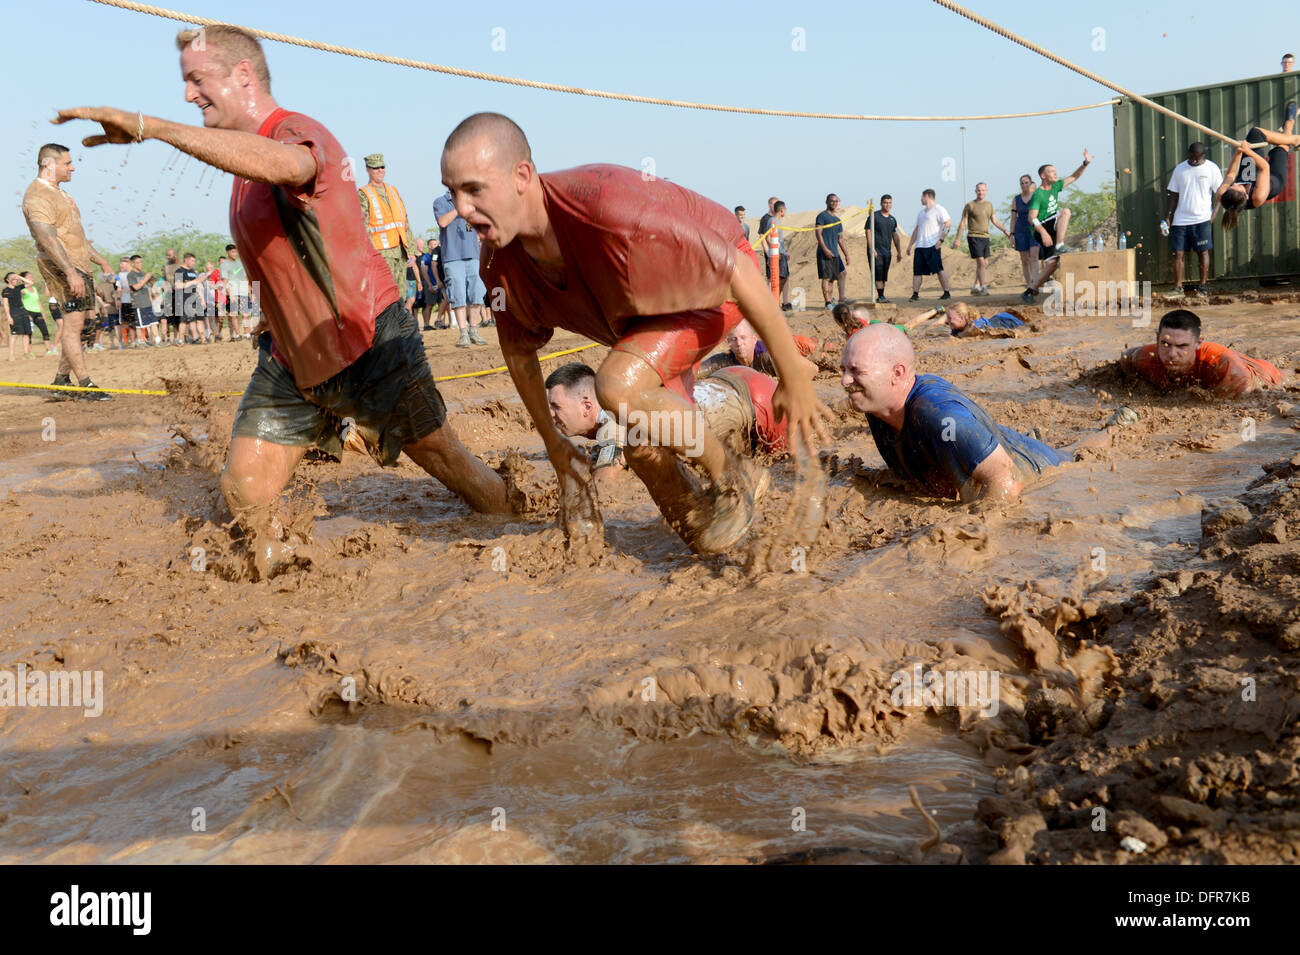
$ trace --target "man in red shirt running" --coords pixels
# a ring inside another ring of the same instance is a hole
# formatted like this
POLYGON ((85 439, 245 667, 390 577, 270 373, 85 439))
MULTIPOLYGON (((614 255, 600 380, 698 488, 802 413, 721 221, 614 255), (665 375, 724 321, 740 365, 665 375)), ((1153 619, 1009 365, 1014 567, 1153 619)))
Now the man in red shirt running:
POLYGON ((86 146, 157 139, 235 176, 229 210, 231 232, 243 258, 270 334, 260 336, 259 360, 237 411, 230 451, 220 484, 228 505, 252 536, 254 567, 262 578, 295 554, 272 510, 307 448, 316 446, 337 458, 341 448, 339 424, 353 427, 377 462, 390 467, 403 452, 479 512, 508 512, 505 482, 457 440, 428 366, 416 322, 402 305, 395 280, 367 236, 344 150, 324 126, 309 117, 280 108, 271 95, 269 72, 258 40, 238 28, 218 24, 200 31, 182 31, 177 38, 186 99, 202 110, 204 126, 196 127, 110 108, 60 110, 56 122, 85 118, 102 124, 104 132, 82 140, 86 146))
POLYGON ((783 317, 759 271, 757 261, 732 211, 671 182, 644 178, 639 170, 595 164, 540 176, 525 135, 514 122, 499 114, 481 113, 465 119, 449 136, 442 155, 442 173, 459 213, 481 238, 481 273, 497 318, 499 338, 511 376, 544 442, 561 485, 561 522, 569 537, 595 535, 601 530, 584 456, 559 432, 550 414, 536 352, 562 327, 613 348, 597 372, 596 392, 600 405, 611 414, 643 414, 659 422, 658 439, 628 447, 627 458, 671 525, 696 553, 726 552, 748 529, 753 519, 753 491, 758 477, 706 430, 694 457, 683 440, 696 366, 744 316, 767 344, 782 380, 772 400, 776 414, 787 419, 792 447, 815 457, 818 437, 828 442, 819 404, 783 317), (683 459, 697 463, 711 483, 706 490, 697 489, 683 459))
POLYGON ((1268 362, 1250 357, 1220 344, 1201 339, 1201 318, 1190 310, 1178 309, 1166 313, 1159 323, 1156 343, 1128 350, 1120 358, 1122 371, 1139 376, 1164 391, 1193 383, 1218 396, 1239 397, 1253 391, 1281 383, 1281 372, 1268 362))

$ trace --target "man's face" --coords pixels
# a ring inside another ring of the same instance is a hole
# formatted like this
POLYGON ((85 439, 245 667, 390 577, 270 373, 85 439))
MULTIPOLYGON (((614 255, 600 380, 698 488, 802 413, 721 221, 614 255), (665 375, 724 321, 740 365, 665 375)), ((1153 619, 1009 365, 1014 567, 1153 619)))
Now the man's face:
POLYGON ((1044 171, 1042 176, 1042 180, 1044 187, 1050 186, 1052 184, 1057 180, 1057 172, 1054 166, 1047 166, 1044 171))
POLYGON ((1020 178, 1020 185, 1022 193, 1034 189, 1033 179, 1029 176, 1025 176, 1020 178))
POLYGON ((1187 155, 1187 161, 1190 166, 1199 166, 1205 161, 1205 153, 1194 153, 1189 151, 1187 155))
POLYGON ((987 185, 982 183, 976 185, 975 193, 977 201, 984 201, 987 194, 987 185))
POLYGON ((425 251, 426 247, 425 240, 421 238, 416 240, 416 252, 422 255, 425 251))
POLYGON ((227 257, 232 261, 238 261, 238 254, 237 249, 232 249, 227 251, 227 257))
POLYGON ((1289 56, 1282 58, 1281 64, 1282 72, 1291 72, 1294 66, 1294 58, 1289 56))
POLYGON ((839 210, 840 206, 840 199, 836 196, 832 196, 827 204, 828 211, 835 212, 839 210))
POLYGON ((743 223, 746 216, 746 209, 741 208, 735 211, 736 217, 739 222, 743 223))
POLYGON ((69 152, 63 152, 57 156, 47 158, 46 162, 53 173, 52 182, 60 183, 69 181, 75 168, 69 152))
POLYGON ((557 385, 548 390, 548 404, 553 421, 562 434, 571 437, 586 435, 594 427, 598 412, 592 398, 579 388, 570 389, 562 385, 557 385))
POLYGON ((1190 374, 1194 368, 1198 341, 1192 330, 1163 328, 1158 333, 1157 343, 1158 349, 1158 357, 1167 374, 1174 377, 1184 377, 1190 374))
POLYGON ((443 153, 441 165, 443 183, 447 185, 457 213, 475 230, 481 243, 495 249, 509 245, 522 227, 525 214, 524 194, 533 173, 530 163, 522 161, 509 168, 499 157, 497 147, 486 137, 480 136, 443 153))
POLYGON ((251 64, 241 60, 229 74, 209 49, 195 49, 195 44, 189 44, 181 53, 181 68, 185 86, 185 100, 200 107, 205 127, 229 129, 237 128, 240 120, 250 113, 253 93, 248 81, 251 75, 251 64))
POLYGON ((170 249, 166 251, 166 261, 170 264, 174 264, 177 260, 177 255, 176 250, 170 249))
POLYGON ((882 213, 889 214, 892 209, 892 197, 887 199, 882 200, 881 207, 882 213))
POLYGON ((131 261, 131 268, 133 271, 142 272, 144 271, 142 258, 133 258, 131 261))
POLYGON ((755 350, 759 338, 756 332, 746 324, 738 326, 730 332, 727 338, 727 342, 732 352, 744 365, 749 366, 753 365, 755 350))
POLYGON ((370 184, 383 184, 386 174, 386 167, 373 167, 367 166, 367 172, 370 184))
POLYGON ((878 414, 888 410, 890 403, 891 390, 890 383, 892 370, 882 362, 876 361, 871 351, 863 347, 846 347, 841 360, 841 382, 854 409, 865 414, 878 414))
POLYGON ((188 255, 184 257, 183 264, 186 269, 193 269, 196 263, 196 259, 192 256, 188 255))
POLYGON ((929 209, 935 204, 935 199, 927 194, 922 196, 921 201, 924 208, 929 209))

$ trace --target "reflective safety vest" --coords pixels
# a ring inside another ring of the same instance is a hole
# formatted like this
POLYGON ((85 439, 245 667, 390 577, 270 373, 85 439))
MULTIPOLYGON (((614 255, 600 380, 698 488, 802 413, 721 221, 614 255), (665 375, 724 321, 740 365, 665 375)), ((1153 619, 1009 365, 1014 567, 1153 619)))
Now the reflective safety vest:
POLYGON ((392 184, 384 183, 388 199, 380 195, 373 185, 368 184, 359 190, 366 195, 368 202, 368 215, 367 228, 374 246, 378 250, 395 249, 400 248, 407 223, 407 216, 404 204, 397 190, 392 184))

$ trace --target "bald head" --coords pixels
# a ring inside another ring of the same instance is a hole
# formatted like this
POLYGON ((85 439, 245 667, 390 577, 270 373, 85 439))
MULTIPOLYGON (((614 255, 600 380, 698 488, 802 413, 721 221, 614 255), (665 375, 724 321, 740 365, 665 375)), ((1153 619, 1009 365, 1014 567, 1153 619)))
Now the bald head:
POLYGON ((532 162, 531 148, 523 131, 514 121, 499 113, 483 112, 474 114, 461 121, 448 137, 444 146, 444 155, 466 147, 490 150, 493 157, 505 170, 511 168, 517 163, 523 161, 532 162))
POLYGON ((728 335, 727 342, 732 352, 745 366, 753 366, 756 347, 759 341, 759 336, 748 320, 742 319, 728 335))
POLYGON ((854 407, 861 412, 885 417, 901 410, 915 380, 915 355, 907 335, 891 324, 880 323, 861 328, 848 339, 841 357, 842 383, 854 407))

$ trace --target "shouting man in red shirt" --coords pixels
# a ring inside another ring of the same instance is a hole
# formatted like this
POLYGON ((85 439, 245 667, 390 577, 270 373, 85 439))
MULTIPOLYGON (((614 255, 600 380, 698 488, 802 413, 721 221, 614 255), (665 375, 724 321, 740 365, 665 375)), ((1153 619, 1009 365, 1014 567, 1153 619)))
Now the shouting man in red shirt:
POLYGON ((391 467, 403 452, 479 512, 508 512, 505 482, 457 440, 428 366, 416 321, 403 306, 393 275, 367 236, 346 155, 337 140, 315 119, 280 108, 271 95, 269 72, 258 39, 235 27, 220 25, 177 35, 186 100, 202 110, 203 128, 109 108, 81 108, 60 111, 55 122, 84 118, 102 124, 104 132, 82 140, 86 146, 158 139, 234 176, 229 226, 259 300, 269 336, 262 336, 258 363, 238 409, 221 486, 229 507, 251 533, 255 566, 261 577, 294 555, 272 510, 307 448, 315 446, 336 457, 341 449, 340 428, 353 432, 379 464, 391 467))
POLYGON ((481 238, 481 271, 497 321, 499 338, 510 374, 544 442, 561 486, 561 522, 568 536, 600 533, 600 523, 583 454, 559 432, 551 417, 537 353, 560 327, 613 347, 596 374, 596 395, 601 407, 630 426, 625 460, 647 487, 669 523, 698 554, 728 550, 751 526, 759 474, 726 449, 702 422, 693 405, 692 385, 697 365, 745 316, 768 346, 782 380, 772 400, 777 416, 787 418, 791 446, 815 455, 818 435, 828 441, 810 378, 738 221, 730 210, 680 186, 618 165, 591 165, 543 175, 537 172, 524 131, 504 115, 482 112, 465 119, 448 137, 441 160, 442 176, 459 213, 481 238), (699 465, 711 483, 699 489, 682 460, 699 465))

